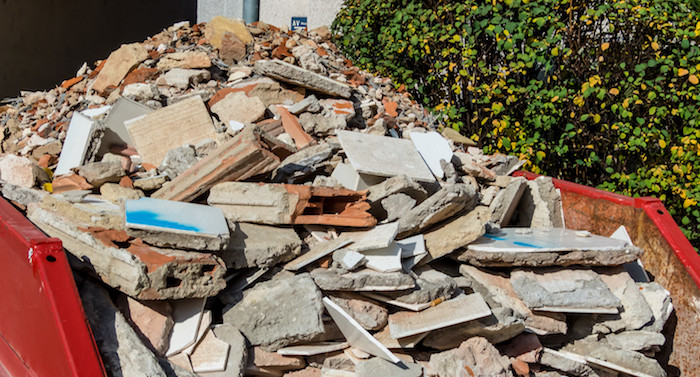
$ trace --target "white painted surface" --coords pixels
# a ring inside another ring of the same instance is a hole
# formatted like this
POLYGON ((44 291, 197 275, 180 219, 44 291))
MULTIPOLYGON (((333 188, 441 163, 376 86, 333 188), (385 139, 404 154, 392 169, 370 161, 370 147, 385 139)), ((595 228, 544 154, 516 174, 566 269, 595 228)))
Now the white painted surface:
POLYGON ((366 266, 380 272, 394 272, 402 270, 401 257, 401 249, 397 243, 393 242, 388 247, 371 250, 366 250, 362 252, 367 260, 366 266))
POLYGON ((327 311, 334 321, 350 345, 377 357, 379 357, 398 364, 401 360, 357 323, 354 319, 341 308, 330 300, 328 297, 323 297, 323 303, 327 311))
POLYGON ((70 173, 70 169, 80 166, 83 164, 89 140, 93 130, 94 124, 93 120, 86 116, 76 112, 72 117, 60 155, 58 164, 56 169, 54 175, 58 176, 70 173))
POLYGON ((580 250, 587 251, 612 251, 623 250, 632 246, 626 241, 595 235, 588 237, 579 237, 574 230, 560 228, 544 229, 534 229, 529 233, 523 232, 523 228, 502 228, 499 233, 485 235, 469 245, 467 249, 478 252, 512 252, 516 253, 572 251, 580 250))
POLYGON ((453 153, 449 145, 448 141, 437 132, 432 131, 427 133, 411 132, 410 135, 411 139, 421 156, 435 176, 441 179, 445 176, 439 160, 444 160, 449 163, 452 159, 453 153))
POLYGON ((129 200, 125 201, 126 226, 130 228, 184 233, 191 234, 222 235, 229 235, 229 229, 221 209, 205 205, 149 198, 142 198, 137 200, 129 200))
POLYGON ((331 24, 340 9, 343 2, 342 0, 260 0, 260 21, 280 27, 291 28, 291 17, 307 17, 309 30, 317 28, 321 26, 327 26, 331 24))

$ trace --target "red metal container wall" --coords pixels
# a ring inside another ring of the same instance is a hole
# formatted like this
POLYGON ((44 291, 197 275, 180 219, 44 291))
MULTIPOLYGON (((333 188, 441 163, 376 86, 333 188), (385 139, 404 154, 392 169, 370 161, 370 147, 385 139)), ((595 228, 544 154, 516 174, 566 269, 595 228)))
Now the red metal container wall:
POLYGON ((0 308, 0 375, 13 376, 67 377, 72 376, 104 376, 105 372, 87 322, 79 296, 60 240, 47 237, 10 204, 0 198, 0 308))

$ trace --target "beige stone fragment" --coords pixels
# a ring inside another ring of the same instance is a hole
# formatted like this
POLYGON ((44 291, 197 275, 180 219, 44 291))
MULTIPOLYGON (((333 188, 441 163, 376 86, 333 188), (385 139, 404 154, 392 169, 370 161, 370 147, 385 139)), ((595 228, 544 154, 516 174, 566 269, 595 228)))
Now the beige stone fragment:
POLYGON ((111 53, 103 67, 97 76, 93 85, 93 89, 99 94, 103 94, 109 87, 117 87, 130 71, 140 63, 148 58, 148 53, 144 47, 139 43, 126 44, 111 53))

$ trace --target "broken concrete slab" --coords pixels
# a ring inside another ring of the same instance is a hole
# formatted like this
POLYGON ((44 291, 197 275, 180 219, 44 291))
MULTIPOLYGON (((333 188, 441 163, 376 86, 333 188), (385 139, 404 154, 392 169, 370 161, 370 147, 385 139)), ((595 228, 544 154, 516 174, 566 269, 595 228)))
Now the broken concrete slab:
POLYGON ((437 259, 449 254, 474 242, 486 233, 486 224, 488 221, 488 208, 483 206, 478 206, 465 215, 458 217, 442 226, 424 234, 425 242, 425 246, 432 259, 437 259))
POLYGON ((244 92, 235 92, 229 94, 211 107, 211 111, 218 115, 220 121, 228 125, 230 121, 234 121, 242 123, 257 122, 263 118, 266 108, 260 99, 256 97, 248 97, 244 92))
POLYGON ((125 231, 83 227, 60 213, 44 209, 36 205, 31 205, 28 209, 28 216, 32 222, 50 236, 61 238, 64 247, 90 270, 111 286, 135 298, 145 300, 175 299, 214 296, 226 286, 224 276, 226 269, 223 262, 219 258, 207 253, 196 253, 170 249, 163 249, 149 246, 128 236, 125 231))
POLYGON ((181 174, 174 180, 151 195, 152 198, 185 201, 190 201, 209 190, 213 186, 220 182, 242 180, 274 170, 279 164, 280 158, 277 154, 287 156, 289 152, 283 144, 265 133, 257 127, 247 127, 223 145, 181 174))
POLYGON ((289 112, 297 116, 305 112, 312 113, 316 113, 322 110, 320 106, 319 101, 315 95, 311 94, 288 108, 289 112))
POLYGON ((125 126, 134 142, 134 146, 139 153, 143 161, 158 165, 163 161, 168 151, 187 143, 195 143, 203 139, 215 137, 215 129, 213 123, 204 103, 200 96, 193 96, 186 99, 143 116, 125 121, 125 126))
POLYGON ((124 124, 125 121, 147 115, 153 111, 151 108, 121 96, 113 105, 109 113, 105 119, 105 127, 100 146, 97 152, 97 156, 101 157, 110 152, 110 147, 118 147, 128 145, 134 145, 130 135, 124 124))
POLYGON ((523 194, 519 202, 518 209, 519 217, 517 225, 535 228, 564 228, 564 221, 560 195, 554 186, 551 177, 539 177, 534 180, 527 182, 527 188, 523 194))
POLYGON ((204 310, 206 299, 188 299, 186 300, 180 300, 172 303, 172 317, 174 324, 171 335, 169 339, 168 351, 164 354, 169 357, 177 354, 189 347, 194 345, 198 338, 204 310))
POLYGON ((491 212, 491 221, 503 227, 508 226, 514 215, 519 202, 527 186, 526 179, 519 177, 511 180, 504 190, 499 191, 499 192, 490 205, 489 208, 491 212))
POLYGON ((331 317, 338 326, 350 345, 370 354, 395 363, 401 362, 396 356, 378 341, 356 322, 352 317, 327 297, 323 297, 323 304, 331 317))
POLYGON ((297 271, 320 259, 349 244, 352 243, 352 240, 344 239, 337 239, 325 242, 319 242, 312 245, 311 246, 309 251, 293 260, 285 265, 284 268, 291 271, 297 271))
POLYGON ((428 196, 427 191, 418 183, 404 174, 402 174, 387 179, 381 182, 371 186, 368 190, 368 200, 374 204, 392 195, 402 193, 416 200, 418 204, 422 203, 428 196))
POLYGON ((60 195, 45 196, 37 205, 45 210, 59 213, 71 221, 80 226, 89 227, 91 226, 109 229, 123 229, 124 217, 121 209, 117 206, 96 197, 89 197, 79 203, 72 203, 68 201, 60 195))
POLYGON ((158 85, 178 88, 182 90, 186 90, 192 85, 207 81, 211 78, 211 73, 207 70, 174 68, 159 77, 156 82, 158 85))
POLYGON ((582 265, 591 266, 614 266, 636 260, 644 251, 624 241, 589 234, 585 237, 578 236, 576 231, 558 228, 552 229, 540 229, 502 228, 498 233, 485 235, 468 246, 467 250, 458 256, 457 260, 478 266, 529 266, 533 267, 582 265))
POLYGON ((128 234, 142 239, 147 243, 157 246, 204 250, 221 250, 229 243, 229 229, 223 214, 220 209, 202 205, 148 198, 142 198, 138 200, 126 200, 125 205, 125 226, 128 234), (189 215, 183 217, 184 212, 189 215))
POLYGON ((380 202, 383 209, 386 213, 385 221, 394 221, 406 216, 416 205, 416 200, 405 194, 401 193, 389 196, 380 202))
POLYGON ((409 304, 435 304, 435 300, 445 301, 456 295, 459 291, 456 281, 448 275, 426 266, 415 269, 416 284, 415 288, 402 292, 392 293, 385 294, 397 301, 409 304))
POLYGON ((407 312, 398 312, 389 316, 389 325, 392 337, 396 339, 418 334, 462 323, 484 317, 489 316, 492 312, 480 294, 476 293, 468 295, 460 295, 452 299, 445 301, 438 305, 417 313, 407 312))
POLYGON ((337 130, 338 139, 355 171, 359 173, 377 176, 390 177, 404 175, 421 182, 434 182, 435 179, 413 144, 410 140, 364 134, 357 132, 337 130))
POLYGON ((640 377, 664 377, 668 375, 655 359, 646 357, 642 354, 637 352, 619 349, 610 346, 601 341, 584 341, 582 340, 566 346, 563 350, 579 355, 585 359, 587 363, 596 367, 614 371, 633 376, 640 377))
POLYGON ((60 155, 58 164, 53 174, 57 176, 69 174, 71 169, 82 165, 89 160, 91 140, 98 134, 102 132, 102 127, 93 119, 75 111, 72 117, 60 155))
POLYGON ((448 327, 430 332, 423 341, 423 345, 440 350, 446 350, 458 347, 464 341, 473 337, 481 337, 486 338, 491 344, 497 344, 508 340, 522 333, 525 329, 524 317, 510 308, 500 307, 491 308, 492 315, 462 324, 448 327))
POLYGON ((86 315, 88 319, 105 367, 106 371, 115 375, 122 375, 166 377, 165 373, 158 362, 157 358, 153 354, 141 341, 136 333, 114 305, 109 297, 109 293, 103 288, 86 280, 81 287, 80 292, 86 315))
POLYGON ((366 330, 379 330, 385 327, 388 319, 388 312, 385 308, 362 296, 338 292, 328 297, 340 307, 366 330))
POLYGON ((332 172, 331 177, 335 178, 343 187, 353 190, 364 190, 376 184, 378 184, 386 178, 357 173, 350 164, 343 163, 339 163, 332 172))
POLYGON ((661 333, 649 331, 624 331, 619 333, 606 335, 605 340, 612 346, 616 348, 632 351, 643 352, 649 350, 656 350, 664 344, 666 340, 665 336, 661 333))
POLYGON ((478 194, 472 185, 460 184, 454 184, 444 187, 436 193, 431 196, 399 219, 399 235, 402 237, 413 235, 454 215, 461 211, 467 211, 472 209, 475 205, 478 198, 478 194))
POLYGON ((118 302, 119 307, 126 318, 132 325, 137 333, 146 345, 158 355, 164 355, 169 346, 169 340, 174 324, 172 316, 173 309, 169 303, 165 301, 139 301, 127 296, 120 296, 118 302))
POLYGON ((277 350, 280 355, 291 356, 311 356, 331 353, 336 351, 340 351, 349 347, 348 342, 319 342, 305 345, 301 345, 285 347, 277 350))
POLYGON ((224 250, 219 254, 229 268, 237 269, 254 267, 263 268, 270 267, 291 260, 301 252, 302 243, 294 229, 244 223, 232 223, 231 240, 224 250))
POLYGON ((2 196, 9 200, 13 201, 22 205, 26 206, 32 203, 41 202, 49 193, 41 190, 29 188, 8 183, 2 183, 2 196))
POLYGON ((609 316, 607 315, 597 316, 598 323, 593 325, 593 333, 616 333, 626 330, 638 330, 653 321, 654 315, 638 286, 624 269, 619 267, 608 271, 601 271, 600 277, 610 290, 620 301, 622 305, 622 309, 618 314, 609 316))
POLYGON ((148 53, 141 43, 133 43, 131 44, 124 44, 118 49, 114 51, 110 54, 95 80, 92 87, 99 95, 104 95, 118 87, 121 82, 132 69, 149 57, 148 53))
POLYGON ((501 355, 498 350, 485 339, 478 337, 474 337, 463 342, 458 348, 431 355, 428 367, 433 374, 442 377, 461 377, 467 374, 477 376, 512 377, 513 375, 510 369, 510 363, 507 357, 501 355))
POLYGON ((573 269, 552 269, 524 270, 516 270, 511 273, 510 281, 515 292, 531 310, 571 313, 585 313, 616 314, 622 303, 609 289, 598 274, 591 270, 573 269))
POLYGON ((238 328, 253 345, 262 345, 266 350, 274 351, 285 346, 312 339, 323 333, 321 294, 308 273, 260 283, 243 292, 243 297, 239 303, 225 307, 223 316, 225 324, 230 324, 238 328), (290 317, 296 320, 290 322, 290 317), (298 305, 302 301, 305 305, 298 305))
POLYGON ((189 357, 192 365, 194 373, 213 372, 218 372, 226 370, 230 347, 228 343, 218 339, 210 329, 209 329, 198 343, 189 357))
MULTIPOLYGON (((302 113, 299 117, 299 122, 306 132, 307 132, 318 137, 328 137, 334 135, 337 129, 347 129, 347 123, 346 118, 341 115, 336 114, 337 111, 331 110, 331 113, 326 115, 322 114, 302 113)), ((350 110, 352 110, 352 103, 350 103, 350 110)))
POLYGON ((459 269, 461 274, 470 279, 470 288, 476 292, 480 292, 495 313, 495 307, 512 308, 518 315, 518 317, 524 318, 527 329, 539 335, 562 334, 567 334, 567 326, 565 314, 557 313, 534 313, 521 300, 513 289, 508 276, 467 265, 461 265, 459 269))
POLYGON ((430 132, 409 132, 410 138, 423 159, 426 163, 432 172, 438 179, 442 179, 445 175, 440 163, 441 159, 449 163, 452 159, 453 153, 447 140, 438 133, 434 131, 430 132))
MULTIPOLYGON (((169 177, 172 180, 198 162, 195 149, 191 145, 186 145, 169 150, 158 169, 162 173, 169 177)), ((143 181, 138 184, 145 186, 143 181)), ((136 182, 134 182, 134 186, 136 187, 136 182)), ((157 187, 153 187, 154 190, 157 187)))
POLYGON ((333 154, 335 147, 329 143, 323 142, 317 145, 309 146, 293 154, 282 161, 279 168, 273 173, 273 182, 290 183, 294 183, 296 177, 303 177, 314 172, 326 160, 330 159, 333 154))
POLYGON ((255 71, 263 75, 298 86, 304 87, 313 91, 337 97, 348 98, 351 96, 351 88, 344 84, 326 77, 280 60, 260 60, 255 63, 255 71))
POLYGON ((369 227, 376 224, 376 219, 366 212, 369 208, 369 204, 365 202, 365 193, 342 189, 336 189, 325 187, 312 187, 300 185, 283 185, 255 183, 225 182, 214 186, 208 199, 208 204, 222 209, 226 217, 232 221, 242 221, 272 224, 317 224, 356 227, 369 227))
POLYGON ((399 377, 419 377, 423 376, 423 369, 421 365, 414 363, 403 362, 399 363, 392 363, 380 358, 374 358, 367 361, 363 361, 356 366, 356 371, 355 373, 357 377, 382 377, 386 376, 399 377))
POLYGON ((345 291, 368 292, 377 291, 381 292, 386 291, 396 291, 410 289, 415 286, 415 282, 411 276, 402 272, 385 273, 377 272, 369 269, 365 269, 354 272, 344 273, 344 271, 332 268, 328 269, 317 269, 311 270, 311 275, 319 288, 325 291, 345 291))
POLYGON ((652 311, 654 317, 653 321, 644 327, 643 330, 657 332, 661 332, 674 310, 669 291, 664 288, 659 284, 655 282, 651 282, 649 283, 639 283, 638 286, 652 311))

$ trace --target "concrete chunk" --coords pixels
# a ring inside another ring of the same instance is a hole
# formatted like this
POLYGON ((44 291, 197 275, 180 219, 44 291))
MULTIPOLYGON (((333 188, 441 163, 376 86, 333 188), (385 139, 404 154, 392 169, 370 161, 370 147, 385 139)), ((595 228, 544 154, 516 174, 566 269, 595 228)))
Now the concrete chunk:
POLYGON ((453 220, 438 228, 424 234, 426 248, 432 259, 437 259, 451 253, 472 243, 481 237, 486 231, 486 223, 488 220, 488 208, 483 206, 478 206, 468 213, 453 220))
POLYGON ((348 98, 351 96, 351 88, 346 85, 329 78, 293 65, 279 60, 260 60, 255 63, 255 70, 259 73, 273 78, 285 82, 310 89, 317 92, 333 96, 348 98))
POLYGON ((85 178, 89 183, 95 187, 99 187, 107 182, 118 183, 126 173, 120 162, 114 161, 102 161, 98 162, 94 162, 81 166, 78 171, 79 175, 85 178))
POLYGON ((325 291, 355 291, 359 292, 368 291, 394 291, 410 289, 414 287, 415 283, 413 279, 410 275, 399 272, 386 273, 378 272, 369 269, 365 269, 354 272, 346 273, 337 269, 315 269, 310 273, 318 287, 325 291))
POLYGON ((585 359, 587 363, 595 366, 633 376, 640 377, 665 377, 668 375, 655 359, 646 357, 642 354, 637 352, 619 349, 610 346, 601 341, 577 341, 573 344, 567 345, 563 350, 579 355, 585 359))
POLYGON ((538 363, 577 377, 599 377, 599 374, 586 364, 586 360, 579 356, 568 352, 560 352, 545 347, 538 363))
POLYGON ((473 290, 482 294, 494 312, 496 307, 511 308, 514 312, 518 313, 518 317, 524 318, 527 329, 539 335, 559 334, 563 334, 567 333, 566 317, 562 314, 558 313, 545 313, 541 312, 535 313, 528 308, 516 294, 507 275, 506 276, 482 269, 467 265, 462 265, 459 272, 464 275, 470 281, 469 285, 473 290))
POLYGON ((605 340, 613 347, 626 350, 640 352, 657 349, 663 345, 666 340, 664 335, 660 333, 648 331, 624 331, 620 333, 606 335, 605 340))
POLYGON ((502 356, 494 346, 489 343, 485 338, 475 337, 464 342, 456 349, 431 355, 429 365, 431 375, 436 375, 442 377, 461 377, 465 375, 465 370, 476 376, 510 377, 514 376, 510 370, 510 364, 507 357, 502 356))
POLYGON ((485 235, 468 246, 467 250, 458 256, 457 260, 478 266, 508 267, 513 266, 529 266, 533 267, 582 265, 593 266, 614 266, 633 261, 641 256, 643 250, 624 241, 595 235, 590 235, 583 237, 578 236, 576 231, 558 228, 554 229, 542 229, 504 228, 497 233, 485 235))
POLYGON ((244 223, 237 223, 232 225, 232 233, 231 240, 226 249, 219 254, 228 267, 236 269, 256 267, 262 268, 271 267, 280 263, 289 261, 300 253, 302 243, 294 229, 244 223))
POLYGON ((570 313, 617 313, 621 303, 603 282, 598 274, 590 270, 558 269, 541 269, 532 271, 520 270, 512 271, 510 280, 515 292, 529 308, 534 310, 570 313))
POLYGON ((211 111, 219 116, 219 120, 228 125, 231 120, 243 123, 256 122, 263 118, 265 111, 265 106, 259 98, 255 97, 248 97, 244 92, 234 92, 226 96, 211 107, 211 111))
POLYGON ((534 180, 527 182, 527 188, 523 194, 519 203, 518 210, 519 216, 518 225, 534 228, 564 228, 564 222, 560 195, 553 185, 551 177, 539 177, 534 180))
POLYGON ((388 312, 385 308, 362 296, 339 292, 329 297, 332 301, 340 307, 361 325, 365 330, 378 330, 386 326, 388 318, 388 312))
POLYGON ((504 190, 499 191, 499 192, 489 207, 491 214, 491 221, 503 227, 507 226, 510 222, 514 215, 519 202, 527 186, 526 179, 519 177, 511 180, 504 190))
POLYGON ((126 225, 127 233, 134 237, 142 238, 145 242, 157 246, 204 250, 219 250, 226 246, 229 240, 229 231, 228 226, 221 210, 203 205, 147 198, 142 198, 138 200, 127 200, 125 204, 126 225), (182 216, 185 212, 187 216, 182 216))
POLYGON ((311 278, 307 273, 257 284, 244 292, 242 300, 236 304, 227 306, 224 310, 223 318, 225 324, 230 324, 238 328, 253 345, 262 345, 265 350, 274 351, 285 346, 312 339, 323 333, 321 294, 311 278))

